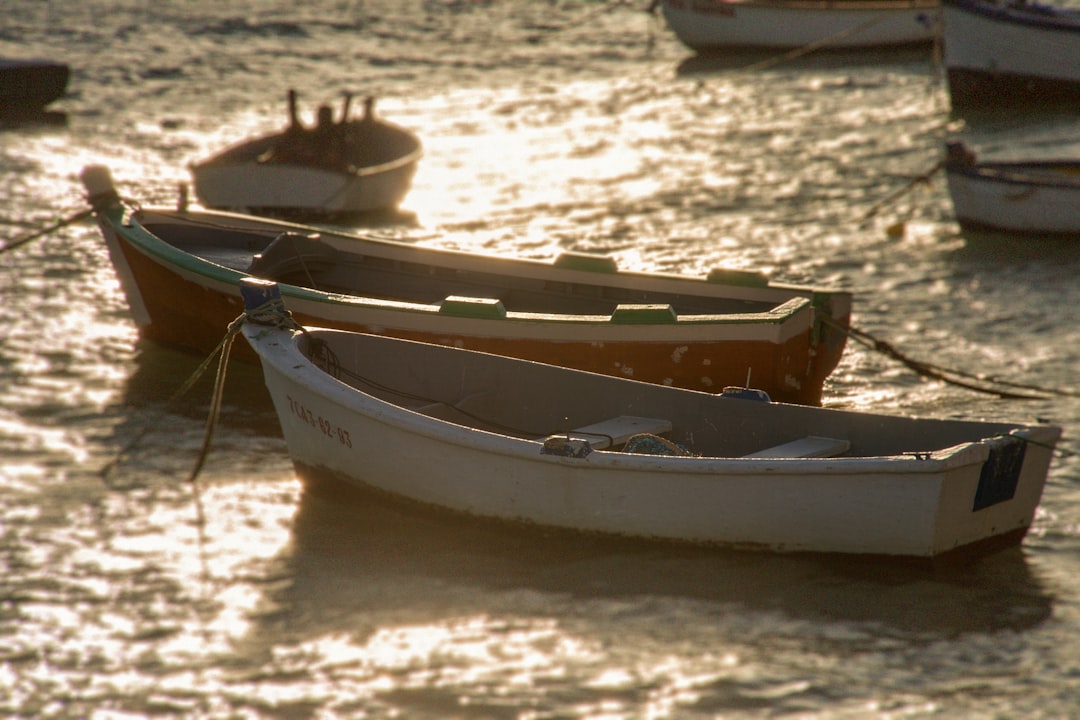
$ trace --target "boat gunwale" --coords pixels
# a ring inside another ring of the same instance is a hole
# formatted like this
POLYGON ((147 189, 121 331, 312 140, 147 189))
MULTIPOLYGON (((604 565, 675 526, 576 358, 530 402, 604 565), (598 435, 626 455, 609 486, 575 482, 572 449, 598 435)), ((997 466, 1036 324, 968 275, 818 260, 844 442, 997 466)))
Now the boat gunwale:
MULTIPOLYGON (((149 230, 123 207, 118 206, 104 211, 106 221, 112 226, 115 233, 144 252, 173 266, 215 281, 237 287, 243 278, 255 276, 233 269, 186 251, 173 245, 149 230)), ((796 321, 803 312, 815 312, 815 292, 811 297, 794 296, 763 312, 689 315, 677 315, 672 322, 646 324, 671 328, 709 325, 769 325, 780 326, 796 321)), ((439 304, 414 303, 400 300, 388 300, 324 291, 280 282, 282 294, 299 299, 328 305, 373 307, 419 314, 439 314, 439 304)), ((581 315, 508 311, 505 318, 483 317, 457 319, 529 323, 584 324, 615 327, 611 315, 581 315)))
POLYGON ((946 164, 946 174, 962 176, 969 179, 994 183, 1055 188, 1080 189, 1080 161, 1071 160, 1027 162, 986 162, 973 165, 957 164, 946 164), (1066 169, 1075 171, 1075 175, 1071 177, 1063 173, 1066 169))
POLYGON ((724 50, 780 50, 825 45, 827 49, 847 52, 931 45, 940 31, 940 0, 854 0, 838 3, 827 0, 713 0, 711 5, 675 0, 665 0, 662 9, 667 24, 681 42, 697 52, 712 53, 724 50), (789 32, 779 33, 774 29, 780 22, 791 27, 789 32))
MULTIPOLYGON (((854 298, 852 291, 768 280, 762 285, 714 280, 706 276, 697 276, 661 271, 637 271, 618 268, 613 272, 602 274, 589 270, 559 266, 558 260, 567 255, 581 254, 597 258, 611 257, 603 254, 565 252, 550 261, 524 257, 509 258, 522 277, 541 277, 564 282, 635 289, 640 281, 681 286, 679 292, 700 294, 699 288, 713 290, 724 289, 730 299, 783 304, 792 293, 812 299, 816 308, 823 301, 842 301, 847 307, 847 313, 854 298)), ((350 253, 347 243, 363 243, 365 254, 380 257, 390 257, 396 253, 420 256, 419 263, 431 263, 422 259, 426 253, 447 259, 446 266, 470 270, 476 262, 488 263, 487 259, 467 251, 450 248, 421 246, 391 239, 351 233, 339 230, 258 217, 222 210, 183 211, 157 207, 132 209, 131 218, 136 219, 145 214, 160 215, 163 222, 199 226, 208 220, 211 224, 232 220, 252 227, 251 232, 272 237, 286 230, 304 234, 315 230, 329 247, 350 253)), ((139 219, 139 227, 159 241, 171 244, 157 236, 139 219)))
MULTIPOLYGON (((348 169, 329 169, 316 163, 282 163, 281 167, 315 171, 334 176, 347 175, 353 178, 385 173, 419 163, 424 154, 424 149, 418 135, 412 131, 398 124, 379 119, 374 122, 383 128, 390 130, 413 147, 407 153, 387 162, 348 169)), ((286 131, 277 131, 254 138, 240 141, 202 160, 190 163, 189 167, 194 173, 203 169, 222 170, 259 164, 255 158, 260 154, 251 149, 265 145, 271 145, 284 135, 286 131)), ((362 122, 359 120, 349 120, 350 124, 362 122)))
MULTIPOLYGON (((264 363, 268 362, 286 382, 296 385, 347 412, 360 414, 369 421, 393 426, 396 431, 422 436, 425 440, 451 444, 467 450, 510 457, 520 460, 581 467, 585 464, 598 470, 616 469, 622 472, 646 472, 667 471, 690 475, 731 475, 750 474, 774 477, 830 474, 847 476, 864 474, 937 476, 955 469, 985 462, 989 454, 989 442, 1005 436, 1000 434, 963 442, 926 452, 913 452, 890 455, 813 458, 717 457, 652 455, 599 450, 580 458, 540 453, 544 439, 517 437, 444 420, 374 396, 327 373, 315 365, 300 349, 300 343, 320 334, 364 334, 325 328, 286 329, 246 323, 242 331, 264 363)), ((1051 443, 1060 435, 1060 428, 1050 425, 1029 425, 1001 422, 986 424, 1010 428, 1008 435, 1030 441, 1051 443), (1047 436, 1045 440, 1034 440, 1041 435, 1047 436)), ((660 386, 659 392, 673 391, 715 397, 702 391, 660 386)), ((626 378, 614 378, 629 385, 650 385, 626 378)), ((398 338, 371 336, 397 343, 415 343, 398 338)), ((594 375, 588 371, 571 370, 574 374, 594 375)))

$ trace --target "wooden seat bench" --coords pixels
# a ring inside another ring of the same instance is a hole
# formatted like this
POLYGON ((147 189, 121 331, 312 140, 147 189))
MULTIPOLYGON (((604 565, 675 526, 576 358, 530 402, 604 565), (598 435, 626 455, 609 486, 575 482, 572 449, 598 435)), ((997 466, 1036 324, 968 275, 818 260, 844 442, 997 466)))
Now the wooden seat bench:
POLYGON ((634 416, 620 416, 570 430, 568 434, 571 440, 584 440, 595 450, 600 450, 615 446, 624 445, 628 439, 634 435, 643 433, 657 435, 671 431, 673 424, 668 420, 634 416))
POLYGON ((846 440, 819 436, 807 436, 795 440, 742 456, 746 458, 824 458, 837 456, 850 449, 850 442, 846 440))

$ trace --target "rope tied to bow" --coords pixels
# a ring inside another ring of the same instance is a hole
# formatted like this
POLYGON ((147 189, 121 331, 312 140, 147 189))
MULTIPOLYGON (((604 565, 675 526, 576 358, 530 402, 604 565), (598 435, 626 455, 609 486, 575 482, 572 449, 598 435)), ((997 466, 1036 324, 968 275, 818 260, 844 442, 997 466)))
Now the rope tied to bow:
POLYGON ((291 312, 286 309, 283 299, 279 294, 268 299, 253 309, 249 309, 229 323, 226 333, 213 354, 220 352, 219 361, 203 441, 196 464, 188 478, 188 482, 195 483, 208 455, 213 435, 219 419, 223 396, 227 367, 233 342, 245 323, 249 323, 282 329, 299 331, 307 336, 307 330, 294 319, 291 312))

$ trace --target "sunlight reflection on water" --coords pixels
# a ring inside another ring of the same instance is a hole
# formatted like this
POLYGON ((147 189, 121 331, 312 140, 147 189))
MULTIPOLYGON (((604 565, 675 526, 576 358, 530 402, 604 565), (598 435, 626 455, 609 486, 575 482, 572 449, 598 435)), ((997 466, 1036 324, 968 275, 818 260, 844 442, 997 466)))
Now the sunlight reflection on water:
MULTIPOLYGON (((173 406, 166 401, 200 361, 140 342, 97 229, 87 221, 0 258, 0 456, 0 563, 5 579, 0 622, 0 715, 51 717, 665 717, 1070 716, 1077 661, 1078 462, 1059 459, 1033 531, 1021 549, 954 572, 925 572, 830 560, 674 550, 501 531, 312 494, 297 483, 257 373, 230 367, 227 402, 198 491, 207 523, 199 529, 194 487, 184 483, 198 455, 206 420, 207 384, 173 406)), ((190 162, 245 137, 284 126, 286 88, 299 87, 303 115, 347 89, 377 95, 382 117, 420 132, 426 153, 404 206, 416 223, 374 229, 406 240, 493 254, 550 258, 567 249, 612 253, 624 268, 702 274, 717 266, 764 270, 776 280, 833 283, 856 291, 856 324, 923 358, 1053 385, 1072 385, 1080 353, 1074 244, 969 239, 957 232, 941 178, 879 208, 876 204, 937 161, 948 123, 935 70, 924 52, 855 60, 822 58, 751 75, 735 72, 752 58, 695 59, 635 9, 578 4, 325 2, 155 3, 15 3, 3 19, 23 35, 19 49, 67 50, 76 69, 65 128, 33 128, 0 134, 2 217, 9 237, 82 208, 81 167, 105 162, 126 197, 173 206, 190 162)), ((987 416, 1047 416, 1075 428, 1080 408, 1072 398, 1009 404, 923 379, 854 343, 827 387, 826 404, 879 411, 987 416)), ((1045 120, 1019 148, 1007 130, 1012 117, 961 127, 987 150, 1057 152, 1076 147, 1073 118, 1045 120)))

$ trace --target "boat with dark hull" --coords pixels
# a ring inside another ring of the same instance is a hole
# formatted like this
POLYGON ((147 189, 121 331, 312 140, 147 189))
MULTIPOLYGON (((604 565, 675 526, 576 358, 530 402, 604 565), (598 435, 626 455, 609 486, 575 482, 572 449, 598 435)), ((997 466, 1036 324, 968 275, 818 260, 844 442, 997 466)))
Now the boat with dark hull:
POLYGON ((66 95, 71 69, 64 63, 42 59, 22 59, 0 58, 0 121, 19 122, 48 118, 47 106, 66 95))

